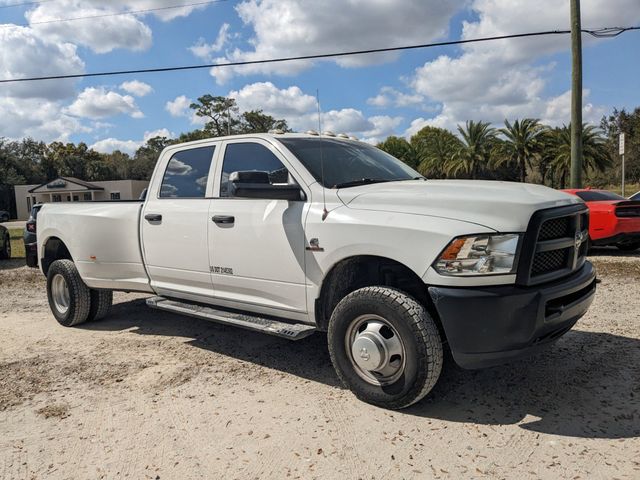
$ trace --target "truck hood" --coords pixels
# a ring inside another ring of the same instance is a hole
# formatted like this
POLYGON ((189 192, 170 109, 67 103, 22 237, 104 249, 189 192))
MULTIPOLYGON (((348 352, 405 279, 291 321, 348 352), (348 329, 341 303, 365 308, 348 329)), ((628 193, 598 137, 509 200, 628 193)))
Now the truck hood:
POLYGON ((349 208, 439 217, 452 219, 480 225, 501 232, 525 232, 531 215, 537 210, 574 204, 583 202, 579 198, 544 186, 511 182, 460 180, 415 180, 374 184, 340 189, 337 193, 342 202, 349 208))

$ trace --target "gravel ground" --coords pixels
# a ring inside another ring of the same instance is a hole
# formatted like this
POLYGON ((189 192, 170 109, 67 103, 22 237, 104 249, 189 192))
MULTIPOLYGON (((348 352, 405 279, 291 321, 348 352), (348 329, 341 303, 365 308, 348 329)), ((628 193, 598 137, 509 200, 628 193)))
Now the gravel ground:
POLYGON ((147 309, 142 295, 117 294, 110 318, 69 330, 57 325, 48 309, 43 278, 17 261, 0 262, 0 479, 133 478, 223 478, 228 479, 279 478, 547 478, 551 479, 640 478, 640 255, 622 255, 602 248, 592 258, 602 280, 593 307, 571 332, 538 357, 480 371, 464 371, 449 366, 439 384, 428 398, 408 410, 393 413, 360 402, 338 384, 327 354, 326 337, 317 334, 297 343, 147 309))

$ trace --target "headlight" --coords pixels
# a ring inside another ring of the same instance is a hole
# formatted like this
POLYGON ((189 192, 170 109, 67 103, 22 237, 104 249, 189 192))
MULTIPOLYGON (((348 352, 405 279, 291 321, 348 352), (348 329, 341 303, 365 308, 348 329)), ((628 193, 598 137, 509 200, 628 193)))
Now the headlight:
POLYGON ((438 273, 445 275, 458 275, 462 276, 506 274, 516 273, 516 259, 520 235, 516 234, 488 234, 459 237, 454 239, 447 247, 433 266, 438 273))

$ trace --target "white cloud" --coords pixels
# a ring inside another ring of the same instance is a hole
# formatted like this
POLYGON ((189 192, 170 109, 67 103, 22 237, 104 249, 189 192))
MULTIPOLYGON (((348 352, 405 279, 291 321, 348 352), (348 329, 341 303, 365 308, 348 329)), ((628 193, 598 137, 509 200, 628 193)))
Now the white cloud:
POLYGON ((165 110, 169 112, 172 117, 182 117, 189 118, 191 124, 201 126, 206 123, 206 119, 196 115, 195 111, 190 108, 191 103, 194 101, 184 95, 180 95, 171 101, 167 101, 165 105, 165 110))
POLYGON ((147 131, 144 133, 143 140, 145 142, 150 139, 152 138, 159 137, 164 137, 170 139, 175 138, 175 134, 167 129, 168 128, 162 128, 155 130, 151 131, 147 131))
MULTIPOLYGON (((551 124, 568 123, 567 94, 549 97, 545 92, 547 72, 555 67, 552 63, 544 64, 545 56, 568 49, 569 44, 567 36, 542 37, 467 44, 462 47, 462 54, 456 57, 443 55, 415 70, 412 85, 415 92, 440 105, 440 112, 431 119, 417 118, 407 130, 406 135, 416 132, 419 126, 430 125, 453 129, 457 123, 470 119, 501 123, 505 118, 538 117, 551 124)), ((565 1, 559 9, 556 0, 540 0, 536 2, 521 0, 475 0, 470 4, 478 20, 463 23, 463 39, 551 29, 565 29, 569 27, 569 4, 565 1)), ((640 11, 635 0, 582 0, 583 25, 591 26, 629 24, 640 21, 640 11)), ((594 118, 602 108, 587 104, 585 108, 585 118, 594 118)), ((370 100, 374 104, 384 104, 386 99, 379 96, 370 100)), ((594 41, 585 37, 585 45, 594 41)))
POLYGON ((192 100, 184 95, 180 95, 171 101, 167 101, 165 105, 165 110, 169 112, 171 116, 176 117, 188 116, 190 109, 190 105, 192 102, 192 100))
POLYGON ((5 97, 0 97, 0 131, 3 136, 14 139, 20 139, 28 137, 48 142, 56 140, 67 141, 72 134, 91 131, 89 127, 83 126, 78 119, 61 112, 62 106, 60 101, 52 101, 41 99, 32 99, 5 97))
POLYGON ((380 107, 390 107, 388 106, 401 107, 418 106, 424 101, 424 97, 422 95, 414 93, 405 93, 389 86, 381 87, 379 94, 366 100, 368 105, 380 107))
POLYGON ((126 153, 131 154, 135 153, 136 150, 150 139, 156 137, 175 138, 175 134, 167 129, 163 128, 157 130, 145 132, 142 140, 122 140, 111 137, 100 140, 89 146, 96 151, 102 153, 111 153, 116 150, 126 153))
POLYGON ((138 108, 133 97, 129 95, 121 95, 112 91, 108 91, 103 87, 89 87, 79 94, 77 98, 66 110, 69 113, 76 116, 95 119, 99 119, 121 114, 127 114, 134 118, 143 118, 144 114, 138 108))
POLYGON ((197 57, 205 61, 210 62, 212 58, 212 54, 215 53, 220 52, 226 44, 229 39, 229 32, 230 24, 224 23, 220 28, 216 39, 213 43, 209 44, 201 37, 196 44, 188 49, 197 57))
POLYGON ((140 97, 145 96, 153 92, 153 88, 149 85, 143 82, 136 80, 124 82, 120 85, 121 89, 132 95, 140 97))
POLYGON ((141 144, 141 142, 130 140, 121 140, 112 137, 100 140, 91 145, 90 148, 98 152, 107 154, 118 150, 124 153, 133 154, 138 149, 141 144))
POLYGON ((372 129, 362 132, 363 138, 362 140, 372 144, 376 144, 382 141, 391 135, 395 134, 397 129, 404 119, 399 116, 392 117, 384 115, 369 117, 368 121, 374 125, 372 129))
MULTIPOLYGON (((301 3, 295 0, 245 0, 235 8, 245 25, 253 30, 253 36, 249 41, 253 48, 248 50, 234 49, 222 58, 212 59, 217 62, 228 61, 241 61, 314 54, 352 49, 356 50, 419 43, 443 37, 447 34, 450 17, 465 4, 465 0, 454 0, 445 2, 438 0, 406 0, 400 8, 395 0, 378 0, 374 2, 331 0, 301 3)), ((221 84, 234 74, 278 73, 283 74, 296 74, 312 65, 311 60, 276 64, 211 69, 211 73, 221 84)), ((389 61, 398 57, 396 53, 337 58, 333 61, 344 67, 355 67, 389 61)))
MULTIPOLYGON (((19 78, 76 73, 82 73, 84 69, 84 63, 78 56, 74 45, 67 43, 58 43, 42 38, 30 28, 6 25, 0 25, 0 75, 4 78, 19 78)), ((1 94, 6 97, 59 99, 71 97, 75 94, 75 80, 59 80, 9 83, 2 85, 1 94)))
POLYGON ((39 4, 25 14, 27 20, 40 37, 59 42, 72 42, 76 44, 85 46, 97 53, 106 53, 118 48, 140 51, 148 49, 152 42, 152 30, 134 15, 102 16, 129 10, 126 2, 110 2, 105 6, 104 2, 79 0, 60 0, 55 2, 48 2, 39 4), (89 19, 61 22, 55 20, 80 17, 95 17, 89 19))
POLYGON ((295 86, 291 86, 283 89, 278 89, 272 82, 260 82, 246 85, 239 90, 229 92, 228 96, 236 99, 237 104, 241 111, 245 111, 261 109, 266 113, 278 118, 287 117, 296 117, 312 111, 316 108, 316 101, 315 97, 303 93, 299 87, 295 86))
POLYGON ((175 0, 114 0, 107 2, 100 0, 58 0, 54 2, 41 2, 26 11, 25 17, 40 37, 58 42, 70 42, 87 47, 97 53, 106 53, 116 49, 125 49, 137 51, 147 50, 152 45, 152 31, 144 21, 146 17, 153 16, 164 22, 190 15, 193 11, 206 8, 206 4, 194 5, 126 15, 126 12, 176 6, 175 0), (80 20, 58 22, 59 19, 94 17, 80 20))

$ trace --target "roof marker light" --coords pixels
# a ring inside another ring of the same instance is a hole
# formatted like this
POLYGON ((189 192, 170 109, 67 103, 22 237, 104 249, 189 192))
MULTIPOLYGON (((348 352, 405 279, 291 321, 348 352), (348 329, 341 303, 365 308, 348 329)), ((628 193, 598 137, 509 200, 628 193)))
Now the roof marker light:
POLYGON ((320 134, 317 131, 313 130, 307 130, 305 133, 309 135, 317 136, 320 134))
POLYGON ((322 135, 331 137, 335 137, 337 135, 334 132, 330 131, 324 131, 322 134, 322 135))

